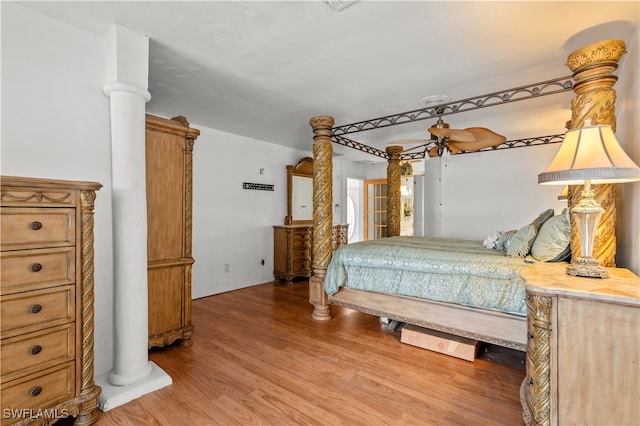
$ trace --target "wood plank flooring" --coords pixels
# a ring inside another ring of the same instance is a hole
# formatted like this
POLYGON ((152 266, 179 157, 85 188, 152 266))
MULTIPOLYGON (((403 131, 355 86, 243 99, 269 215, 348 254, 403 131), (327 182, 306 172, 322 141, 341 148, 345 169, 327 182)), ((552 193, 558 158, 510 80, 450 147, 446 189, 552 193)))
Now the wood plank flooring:
POLYGON ((150 351, 150 358, 173 378, 174 384, 100 415, 97 425, 369 425, 522 425, 519 386, 524 377, 524 353, 492 347, 473 363, 400 343, 399 332, 391 333, 381 326, 377 318, 343 308, 333 307, 334 319, 324 322, 312 321, 306 280, 289 285, 270 283, 194 300, 192 313, 195 330, 191 347, 172 346, 150 351))

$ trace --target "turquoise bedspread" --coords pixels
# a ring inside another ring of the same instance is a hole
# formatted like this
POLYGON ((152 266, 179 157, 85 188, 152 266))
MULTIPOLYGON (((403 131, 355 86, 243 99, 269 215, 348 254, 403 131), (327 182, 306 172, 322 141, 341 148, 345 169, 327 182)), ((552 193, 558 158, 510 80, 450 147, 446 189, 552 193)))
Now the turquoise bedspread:
POLYGON ((327 294, 332 295, 341 287, 345 287, 377 292, 398 294, 469 306, 495 310, 518 315, 526 316, 525 290, 519 271, 528 264, 524 259, 506 256, 505 252, 484 248, 481 241, 472 241, 427 237, 391 237, 377 240, 347 244, 335 251, 326 272, 324 283, 327 294))

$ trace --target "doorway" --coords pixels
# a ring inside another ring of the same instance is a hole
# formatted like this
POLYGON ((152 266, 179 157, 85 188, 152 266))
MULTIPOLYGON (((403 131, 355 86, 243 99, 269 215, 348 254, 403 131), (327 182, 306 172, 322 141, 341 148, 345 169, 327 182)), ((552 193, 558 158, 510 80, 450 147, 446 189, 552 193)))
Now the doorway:
POLYGON ((349 226, 348 231, 348 243, 362 241, 363 237, 364 221, 364 203, 363 199, 364 191, 364 181, 361 179, 347 178, 347 222, 349 226))

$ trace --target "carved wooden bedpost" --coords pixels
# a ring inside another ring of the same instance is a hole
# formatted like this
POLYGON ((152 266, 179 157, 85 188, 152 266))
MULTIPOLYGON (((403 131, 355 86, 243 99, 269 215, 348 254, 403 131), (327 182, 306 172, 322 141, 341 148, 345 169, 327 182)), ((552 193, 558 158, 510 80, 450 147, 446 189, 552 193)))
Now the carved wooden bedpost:
MULTIPOLYGON (((573 89, 577 95, 572 101, 572 116, 570 128, 580 127, 584 125, 585 120, 590 119, 593 124, 601 124, 610 125, 614 133, 616 128, 615 106, 616 92, 613 86, 618 78, 611 73, 618 67, 618 61, 626 52, 625 42, 621 40, 605 40, 585 46, 571 53, 568 57, 566 65, 572 70, 575 83, 573 89)), ((595 236, 593 252, 593 257, 597 258, 602 266, 609 267, 615 267, 616 240, 615 229, 616 215, 615 196, 616 186, 612 184, 599 184, 592 187, 596 199, 605 210, 601 217, 595 236)), ((579 231, 572 220, 571 252, 573 260, 580 255, 579 231)), ((581 186, 570 186, 569 204, 572 208, 580 199, 581 186)))
POLYGON ((331 129, 334 123, 333 117, 327 116, 317 116, 310 119, 310 124, 313 129, 314 137, 313 153, 314 157, 313 168, 313 245, 312 249, 313 259, 313 274, 309 281, 309 301, 314 307, 312 318, 318 320, 326 320, 332 317, 327 295, 323 286, 326 270, 331 257, 333 248, 332 237, 333 218, 332 213, 332 160, 331 129))
POLYGON ((386 199, 387 205, 387 237, 400 236, 401 222, 400 210, 401 196, 401 181, 400 156, 403 150, 402 146, 387 146, 386 151, 389 157, 387 168, 387 195, 386 199))

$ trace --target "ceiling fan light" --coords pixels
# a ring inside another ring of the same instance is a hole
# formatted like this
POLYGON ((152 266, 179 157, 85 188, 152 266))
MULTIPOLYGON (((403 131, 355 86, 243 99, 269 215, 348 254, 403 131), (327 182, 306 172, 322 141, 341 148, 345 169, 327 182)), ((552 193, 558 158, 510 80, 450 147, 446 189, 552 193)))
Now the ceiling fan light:
MULTIPOLYGON (((439 117, 436 123, 431 126, 430 125, 430 129, 436 128, 440 129, 445 128, 450 128, 449 124, 443 121, 442 117, 439 117)), ((430 135, 430 139, 434 141, 438 141, 438 136, 434 135, 436 134, 431 133, 430 135)))
POLYGON ((440 117, 439 117, 437 122, 433 125, 432 124, 431 128, 450 128, 450 127, 449 123, 444 122, 442 118, 440 117))

